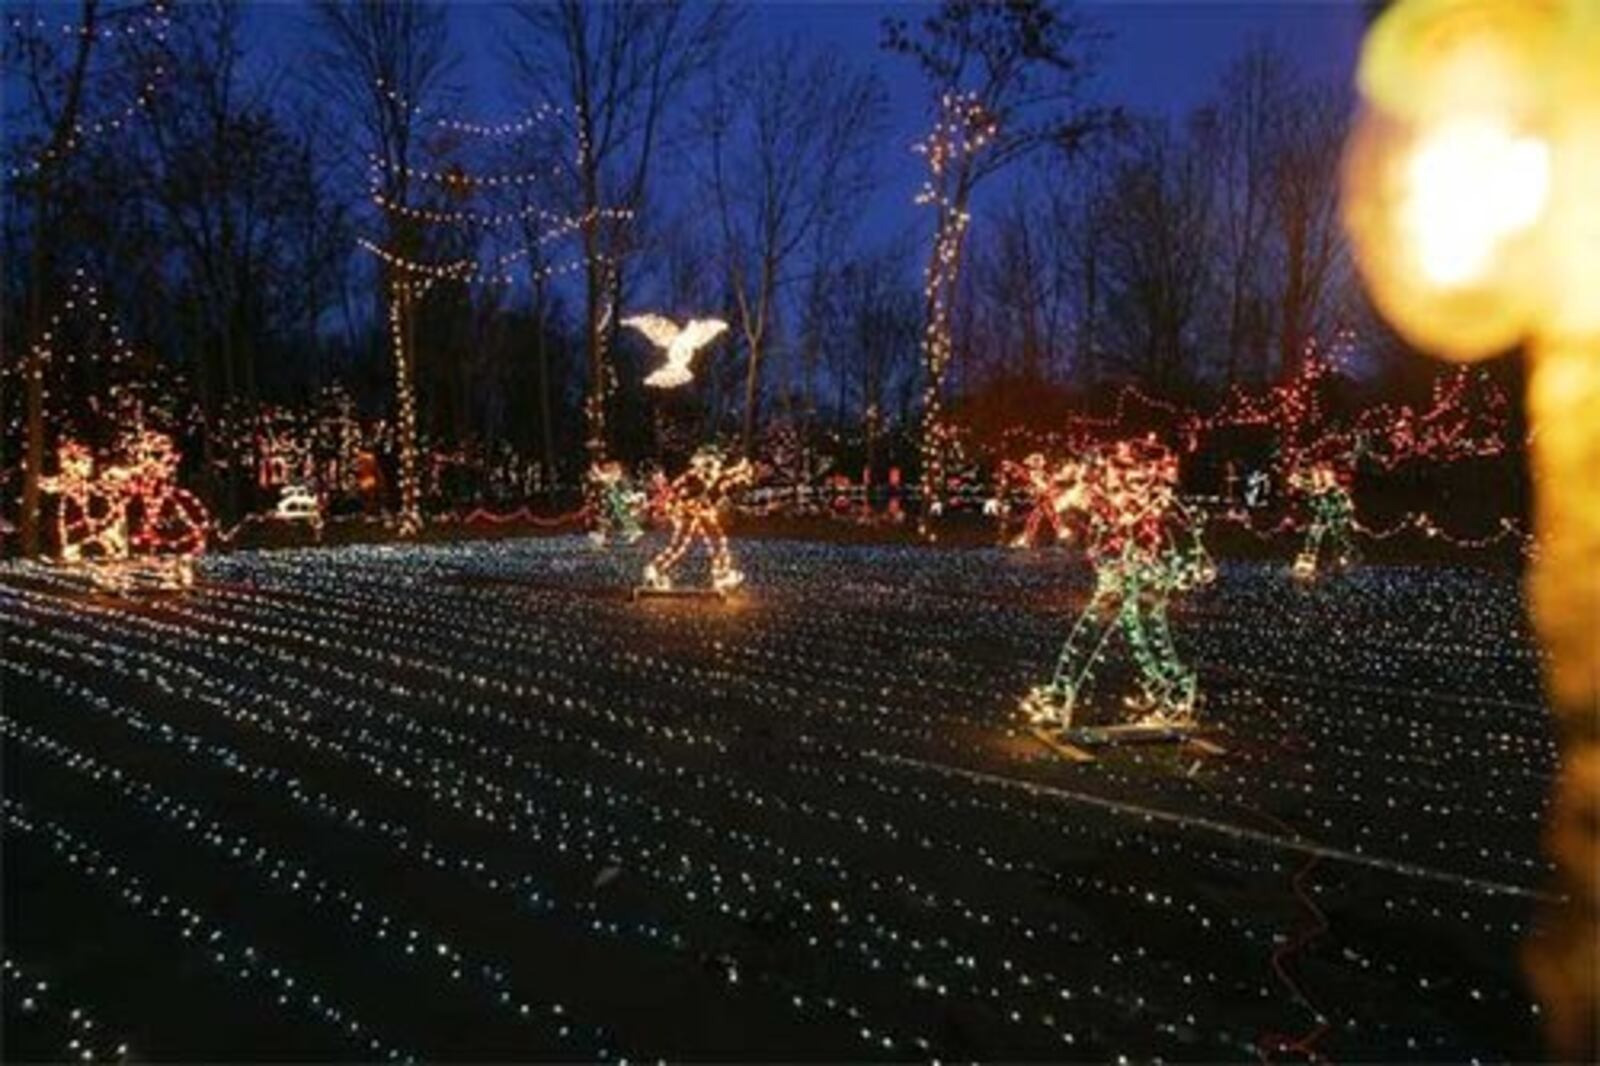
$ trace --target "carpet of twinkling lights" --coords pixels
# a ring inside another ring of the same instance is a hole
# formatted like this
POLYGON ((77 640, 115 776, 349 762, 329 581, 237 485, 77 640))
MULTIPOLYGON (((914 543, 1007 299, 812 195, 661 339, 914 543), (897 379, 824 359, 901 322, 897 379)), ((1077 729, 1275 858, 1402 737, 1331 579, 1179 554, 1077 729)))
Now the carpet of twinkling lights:
MULTIPOLYGON (((1174 606, 1176 640, 1198 670, 1226 757, 1150 747, 1068 765, 1037 742, 1014 716, 1019 696, 1046 675, 1089 581, 1073 554, 739 542, 749 590, 730 600, 629 601, 628 589, 653 543, 603 553, 567 538, 441 546, 350 548, 208 558, 194 591, 114 598, 43 567, 0 571, 4 650, 4 1044, 7 1059, 1089 1059, 1523 1059, 1536 1056, 1535 1018, 1514 962, 1544 873, 1537 832, 1554 758, 1515 574, 1465 568, 1369 568, 1307 585, 1281 565, 1225 564, 1216 585, 1174 606)), ((1105 707, 1129 681, 1116 649, 1093 699, 1105 707)))

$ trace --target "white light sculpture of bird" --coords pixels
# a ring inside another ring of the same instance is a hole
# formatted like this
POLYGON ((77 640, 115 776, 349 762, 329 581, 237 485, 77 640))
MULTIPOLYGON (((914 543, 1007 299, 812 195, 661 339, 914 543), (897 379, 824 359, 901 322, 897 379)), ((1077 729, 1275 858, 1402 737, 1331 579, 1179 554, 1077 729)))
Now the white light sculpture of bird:
POLYGON ((640 314, 623 319, 622 324, 643 333, 653 344, 665 351, 667 361, 644 379, 645 385, 660 388, 672 388, 686 384, 694 379, 689 365, 695 353, 726 330, 727 323, 719 319, 691 319, 681 328, 668 318, 654 314, 640 314))

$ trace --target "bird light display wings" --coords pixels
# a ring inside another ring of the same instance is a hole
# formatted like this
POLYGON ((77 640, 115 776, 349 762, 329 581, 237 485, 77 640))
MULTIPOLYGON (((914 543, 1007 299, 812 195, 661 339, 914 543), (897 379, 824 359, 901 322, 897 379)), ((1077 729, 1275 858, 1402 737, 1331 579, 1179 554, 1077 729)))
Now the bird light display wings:
POLYGON ((642 314, 623 319, 622 324, 638 331, 666 353, 666 362, 646 377, 643 382, 648 386, 659 388, 673 388, 689 383, 694 378, 689 366, 695 353, 729 328, 726 322, 716 318, 692 319, 681 327, 669 319, 655 314, 642 314))

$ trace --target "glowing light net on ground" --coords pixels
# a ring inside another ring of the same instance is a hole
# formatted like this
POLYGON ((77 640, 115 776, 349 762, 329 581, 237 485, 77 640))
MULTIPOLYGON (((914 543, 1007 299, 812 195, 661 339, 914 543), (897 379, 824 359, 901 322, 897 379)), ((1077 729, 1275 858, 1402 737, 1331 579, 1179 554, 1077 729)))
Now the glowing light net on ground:
POLYGON ((1023 701, 1023 711, 1032 721, 1070 727, 1114 630, 1122 630, 1138 671, 1140 694, 1126 701, 1149 724, 1192 722, 1198 699, 1196 674, 1178 656, 1170 631, 1167 608, 1173 595, 1212 581, 1216 570, 1201 540, 1203 521, 1175 495, 1179 471, 1175 454, 1155 442, 1124 442, 1092 454, 1085 464, 1081 493, 1074 501, 1088 516, 1088 555, 1096 573, 1090 599, 1067 636, 1050 683, 1035 687, 1023 701))
POLYGON ((659 505, 667 516, 671 531, 668 543, 646 566, 643 575, 643 588, 649 591, 667 591, 673 589, 672 574, 697 539, 703 540, 710 556, 711 586, 715 592, 728 592, 742 584, 745 577, 735 566, 721 522, 720 511, 732 492, 751 483, 754 477, 754 468, 746 459, 727 464, 719 448, 708 446, 698 450, 690 460, 689 468, 668 485, 659 505))

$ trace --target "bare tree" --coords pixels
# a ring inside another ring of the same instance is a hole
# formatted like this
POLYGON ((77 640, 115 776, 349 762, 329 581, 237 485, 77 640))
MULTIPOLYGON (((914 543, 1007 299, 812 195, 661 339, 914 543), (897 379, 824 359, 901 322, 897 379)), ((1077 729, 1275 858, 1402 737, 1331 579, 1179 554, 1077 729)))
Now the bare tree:
POLYGON ((1338 212, 1339 162, 1349 123, 1349 105, 1343 94, 1329 85, 1307 86, 1294 97, 1272 165, 1273 227, 1280 263, 1278 351, 1280 371, 1285 377, 1296 374, 1309 340, 1326 324, 1330 293, 1346 261, 1346 249, 1338 212))
POLYGON ((981 347, 994 371, 1009 379, 1036 382, 1046 379, 1054 367, 1067 314, 1068 285, 1064 227, 1053 226, 1049 206, 1019 187, 996 213, 989 240, 978 242, 972 270, 975 282, 977 329, 982 338, 981 347))
MULTIPOLYGON (((413 165, 422 151, 422 110, 436 106, 446 95, 453 62, 444 7, 426 0, 319 0, 315 17, 322 36, 315 84, 358 120, 362 134, 360 146, 376 173, 375 186, 384 206, 384 248, 397 259, 414 256, 420 239, 416 223, 402 210, 409 204, 413 165)), ((389 261, 379 267, 380 320, 388 319, 395 346, 397 452, 400 460, 401 509, 404 528, 412 529, 421 521, 415 464, 416 429, 413 396, 415 373, 415 294, 409 279, 389 261)))
POLYGON ((924 343, 923 475, 924 517, 940 508, 947 446, 943 409, 946 376, 952 353, 952 324, 973 194, 983 181, 1019 160, 1045 147, 1072 148, 1105 123, 1107 115, 1081 107, 1082 88, 1092 69, 1092 37, 1084 22, 1045 0, 946 0, 914 30, 903 18, 885 19, 885 47, 915 59, 931 88, 938 113, 935 130, 922 147, 929 163, 929 178, 921 199, 936 209, 934 239, 927 268, 924 343))
POLYGON ((881 128, 885 93, 873 74, 854 71, 826 51, 807 55, 793 40, 764 50, 726 79, 717 79, 701 118, 709 149, 709 168, 700 176, 716 206, 722 259, 735 302, 747 356, 741 447, 747 454, 752 445, 760 393, 760 378, 777 311, 779 288, 792 261, 815 230, 866 189, 870 177, 871 147, 881 128))
POLYGON ((919 298, 914 286, 902 275, 908 247, 893 244, 857 257, 844 266, 840 276, 843 362, 841 380, 855 384, 866 469, 876 477, 881 441, 889 425, 894 396, 915 376, 919 325, 919 298))
POLYGON ((1138 381, 1166 393, 1198 376, 1198 321, 1211 280, 1211 197, 1207 157, 1191 143, 1173 133, 1165 123, 1150 122, 1139 131, 1128 153, 1116 167, 1103 204, 1107 234, 1103 263, 1111 326, 1118 338, 1115 356, 1138 381))
MULTIPOLYGON (((169 292, 189 309, 198 399, 210 427, 225 400, 256 400, 262 348, 292 330, 308 354, 316 351, 316 320, 326 298, 316 284, 347 261, 350 249, 329 244, 341 234, 341 208, 331 203, 310 154, 311 146, 288 128, 270 102, 278 83, 248 79, 243 71, 241 42, 242 10, 233 4, 212 2, 186 5, 172 35, 173 77, 146 125, 149 159, 135 174, 135 184, 160 227, 169 292)), ((212 469, 214 442, 209 432, 202 437, 207 470, 212 469)))
POLYGON ((1226 306, 1227 336, 1223 367, 1228 383, 1237 379, 1246 364, 1264 370, 1274 353, 1281 374, 1294 374, 1310 338, 1328 325, 1326 318, 1344 260, 1343 239, 1337 221, 1338 162, 1348 124, 1348 103, 1339 89, 1301 79, 1280 47, 1264 41, 1249 45, 1224 75, 1218 102, 1196 114, 1195 133, 1215 159, 1217 247, 1222 266, 1218 281, 1226 306))
POLYGON ((71 23, 56 27, 34 9, 13 13, 6 50, 10 74, 22 88, 26 111, 18 125, 24 131, 12 144, 19 150, 13 172, 31 210, 31 245, 28 269, 27 338, 23 366, 25 448, 20 523, 22 554, 37 555, 40 545, 41 479, 45 456, 46 332, 49 297, 54 288, 63 227, 70 214, 70 198, 64 194, 70 171, 89 132, 124 126, 127 116, 146 104, 163 72, 159 44, 169 20, 165 5, 158 3, 113 4, 104 0, 82 0, 71 23), (142 27, 154 40, 115 46, 106 40, 142 27), (131 107, 119 114, 106 97, 131 107))
POLYGON ((1103 370, 1101 365, 1107 330, 1107 302, 1106 255, 1112 236, 1107 206, 1121 147, 1117 138, 1108 137, 1095 140, 1053 170, 1041 216, 1049 232, 1049 261, 1068 323, 1065 330, 1070 337, 1071 354, 1067 369, 1078 384, 1091 386, 1103 370))
POLYGON ((1284 140, 1295 84, 1288 60, 1280 49, 1262 40, 1249 46, 1224 73, 1220 100, 1214 109, 1200 118, 1200 129, 1213 140, 1218 195, 1217 229, 1227 313, 1227 329, 1223 368, 1227 385, 1239 379, 1245 359, 1258 368, 1265 365, 1271 327, 1271 281, 1266 260, 1274 213, 1273 169, 1284 140))
POLYGON ((506 46, 510 62, 532 98, 555 109, 568 151, 557 153, 564 163, 572 209, 578 219, 584 259, 585 323, 588 381, 585 400, 586 446, 592 458, 601 457, 607 449, 606 408, 611 370, 608 352, 617 324, 616 308, 623 289, 621 263, 630 235, 629 218, 641 206, 670 107, 693 76, 705 69, 732 25, 730 10, 721 0, 692 7, 683 0, 621 0, 600 5, 576 0, 556 0, 516 8, 519 30, 506 46))

